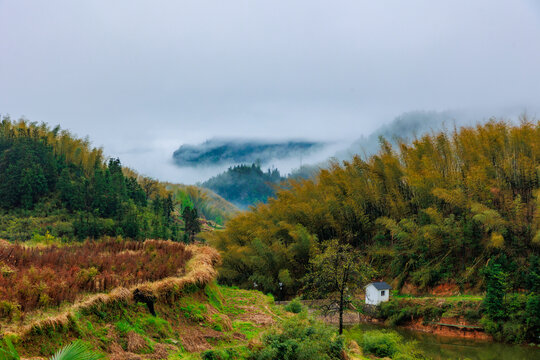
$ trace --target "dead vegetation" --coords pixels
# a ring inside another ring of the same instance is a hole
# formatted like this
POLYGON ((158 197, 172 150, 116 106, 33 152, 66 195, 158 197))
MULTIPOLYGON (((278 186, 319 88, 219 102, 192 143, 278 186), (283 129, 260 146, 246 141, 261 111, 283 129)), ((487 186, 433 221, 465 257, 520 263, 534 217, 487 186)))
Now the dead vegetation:
POLYGON ((167 241, 148 240, 144 242, 132 241, 120 241, 111 238, 101 241, 89 241, 68 246, 29 247, 19 244, 0 243, 0 295, 3 318, 17 318, 32 310, 56 307, 63 303, 74 303, 84 294, 108 292, 117 287, 128 287, 146 281, 155 281, 176 275, 184 269, 186 261, 190 259, 192 254, 184 244, 167 241))
POLYGON ((96 349, 106 353, 108 358, 113 360, 128 359, 134 360, 153 359, 182 358, 190 353, 199 353, 225 350, 235 354, 248 354, 253 345, 260 343, 259 337, 279 316, 271 298, 258 292, 222 287, 215 284, 216 272, 215 268, 221 258, 215 249, 203 246, 190 245, 185 248, 193 255, 185 266, 185 274, 181 277, 172 276, 156 281, 137 284, 130 287, 118 287, 107 293, 89 295, 67 308, 17 327, 1 328, 4 337, 10 329, 16 339, 17 350, 24 356, 50 356, 60 344, 79 339, 89 342, 96 349), (135 300, 135 293, 155 300, 155 317, 143 302, 135 300))
MULTIPOLYGON (((188 245, 184 252, 192 255, 186 266, 186 275, 179 277, 170 277, 154 282, 147 282, 129 287, 118 287, 107 293, 102 293, 88 296, 84 299, 73 304, 68 308, 62 311, 44 318, 39 318, 22 323, 11 323, 2 325, 2 336, 10 334, 21 338, 30 333, 41 333, 52 330, 53 331, 67 327, 74 316, 84 310, 109 307, 115 303, 126 303, 133 302, 133 292, 138 291, 153 295, 156 299, 168 301, 181 297, 184 289, 188 286, 194 286, 202 288, 207 284, 214 280, 217 274, 214 267, 220 260, 219 253, 214 249, 206 246, 188 245)), ((26 319, 32 319, 32 316, 27 316, 26 319)))

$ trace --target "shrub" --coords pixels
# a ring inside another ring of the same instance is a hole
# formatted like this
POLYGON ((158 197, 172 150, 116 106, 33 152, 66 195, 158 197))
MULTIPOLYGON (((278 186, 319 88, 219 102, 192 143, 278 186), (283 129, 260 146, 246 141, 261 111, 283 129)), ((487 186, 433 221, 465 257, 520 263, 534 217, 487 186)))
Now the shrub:
POLYGON ((527 302, 526 307, 526 312, 528 315, 526 322, 527 326, 529 330, 528 338, 532 339, 536 339, 540 338, 540 294, 531 294, 527 302))
POLYGON ((0 302, 0 318, 3 319, 8 319, 9 321, 19 318, 21 314, 19 305, 9 301, 3 300, 1 301, 0 302))
POLYGON ((394 359, 406 360, 427 359, 417 348, 416 342, 413 341, 407 342, 396 332, 388 330, 380 330, 364 331, 358 327, 345 331, 345 335, 347 339, 351 339, 358 343, 362 348, 364 352, 380 357, 390 357, 394 359))
POLYGON ((295 298, 285 306, 285 310, 289 312, 297 314, 301 312, 303 308, 303 306, 299 299, 297 298, 295 298))
POLYGON ((504 341, 514 343, 521 343, 525 340, 526 332, 526 327, 524 323, 516 322, 505 322, 502 327, 502 336, 504 341))
POLYGON ((307 317, 307 314, 302 313, 291 318, 285 320, 281 323, 279 328, 275 328, 266 333, 263 337, 263 347, 253 352, 250 358, 253 360, 283 360, 287 359, 310 360, 319 360, 342 359, 342 354, 345 347, 343 336, 338 336, 335 329, 307 317))
POLYGON ((218 349, 216 350, 208 350, 204 351, 201 355, 202 360, 223 360, 236 359, 236 353, 234 350, 230 349, 218 349))
POLYGON ((398 352, 398 346, 402 339, 397 333, 382 330, 380 331, 371 331, 364 333, 361 344, 362 347, 365 352, 370 353, 378 357, 393 357, 394 354, 398 352))
POLYGON ((467 311, 466 309, 464 316, 466 320, 470 322, 474 322, 478 321, 481 317, 481 313, 479 309, 468 309, 467 311))

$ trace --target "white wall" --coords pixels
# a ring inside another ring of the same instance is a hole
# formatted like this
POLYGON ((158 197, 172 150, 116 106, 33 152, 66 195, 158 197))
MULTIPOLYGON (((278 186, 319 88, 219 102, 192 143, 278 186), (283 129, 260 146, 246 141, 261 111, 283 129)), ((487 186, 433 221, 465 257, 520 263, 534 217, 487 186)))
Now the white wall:
POLYGON ((378 305, 382 302, 388 301, 389 299, 389 291, 391 290, 378 290, 372 285, 368 285, 366 288, 365 296, 365 300, 366 304, 374 305, 378 305), (384 291, 384 295, 381 295, 383 291, 384 291))

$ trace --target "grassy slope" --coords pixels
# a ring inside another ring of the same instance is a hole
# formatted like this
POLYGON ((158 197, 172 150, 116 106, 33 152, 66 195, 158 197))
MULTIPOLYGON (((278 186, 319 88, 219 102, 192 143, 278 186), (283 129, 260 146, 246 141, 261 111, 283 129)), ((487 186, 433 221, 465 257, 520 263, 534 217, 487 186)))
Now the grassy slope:
POLYGON ((216 273, 215 266, 219 260, 217 252, 210 248, 191 245, 192 259, 186 264, 185 275, 178 277, 169 277, 155 282, 136 285, 128 289, 119 287, 108 293, 90 295, 77 303, 24 315, 24 322, 5 323, 1 328, 1 337, 10 337, 22 356, 50 356, 59 348, 78 338, 87 342, 94 348, 108 354, 111 359, 142 359, 183 358, 189 355, 196 359, 202 352, 212 349, 234 353, 238 359, 248 353, 248 345, 264 330, 280 318, 283 311, 273 304, 273 299, 258 292, 221 287, 215 284, 216 273), (155 298, 156 316, 151 315, 146 303, 134 301, 136 290, 155 298))
POLYGON ((78 311, 69 319, 69 323, 55 328, 49 327, 37 328, 20 340, 17 346, 21 354, 27 356, 49 356, 57 349, 75 339, 81 339, 91 344, 93 348, 98 349, 108 354, 111 359, 124 359, 128 358, 153 359, 167 358, 174 359, 186 358, 199 359, 202 352, 212 349, 227 351, 240 356, 247 354, 249 345, 259 334, 279 318, 282 310, 273 304, 273 299, 259 292, 220 287, 212 283, 201 289, 194 286, 184 290, 183 296, 170 302, 161 301, 156 303, 157 317, 152 316, 144 304, 131 301, 121 301, 78 311))

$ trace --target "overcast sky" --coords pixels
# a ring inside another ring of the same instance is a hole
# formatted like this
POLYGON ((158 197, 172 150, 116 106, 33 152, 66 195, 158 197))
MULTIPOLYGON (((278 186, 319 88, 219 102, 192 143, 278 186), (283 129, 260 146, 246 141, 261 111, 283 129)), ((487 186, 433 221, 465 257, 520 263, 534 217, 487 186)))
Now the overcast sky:
POLYGON ((124 163, 149 175, 176 182, 192 182, 204 179, 208 173, 179 171, 168 164, 173 151, 184 143, 197 143, 213 137, 296 138, 344 142, 366 134, 404 112, 414 110, 468 110, 496 116, 509 109, 535 113, 540 103, 540 2, 535 0, 437 1, 412 1, 222 0, 164 1, 106 0, 48 1, 0 0, 0 113, 60 125, 81 136, 89 136, 96 146, 103 146, 107 155, 120 157, 124 163))

